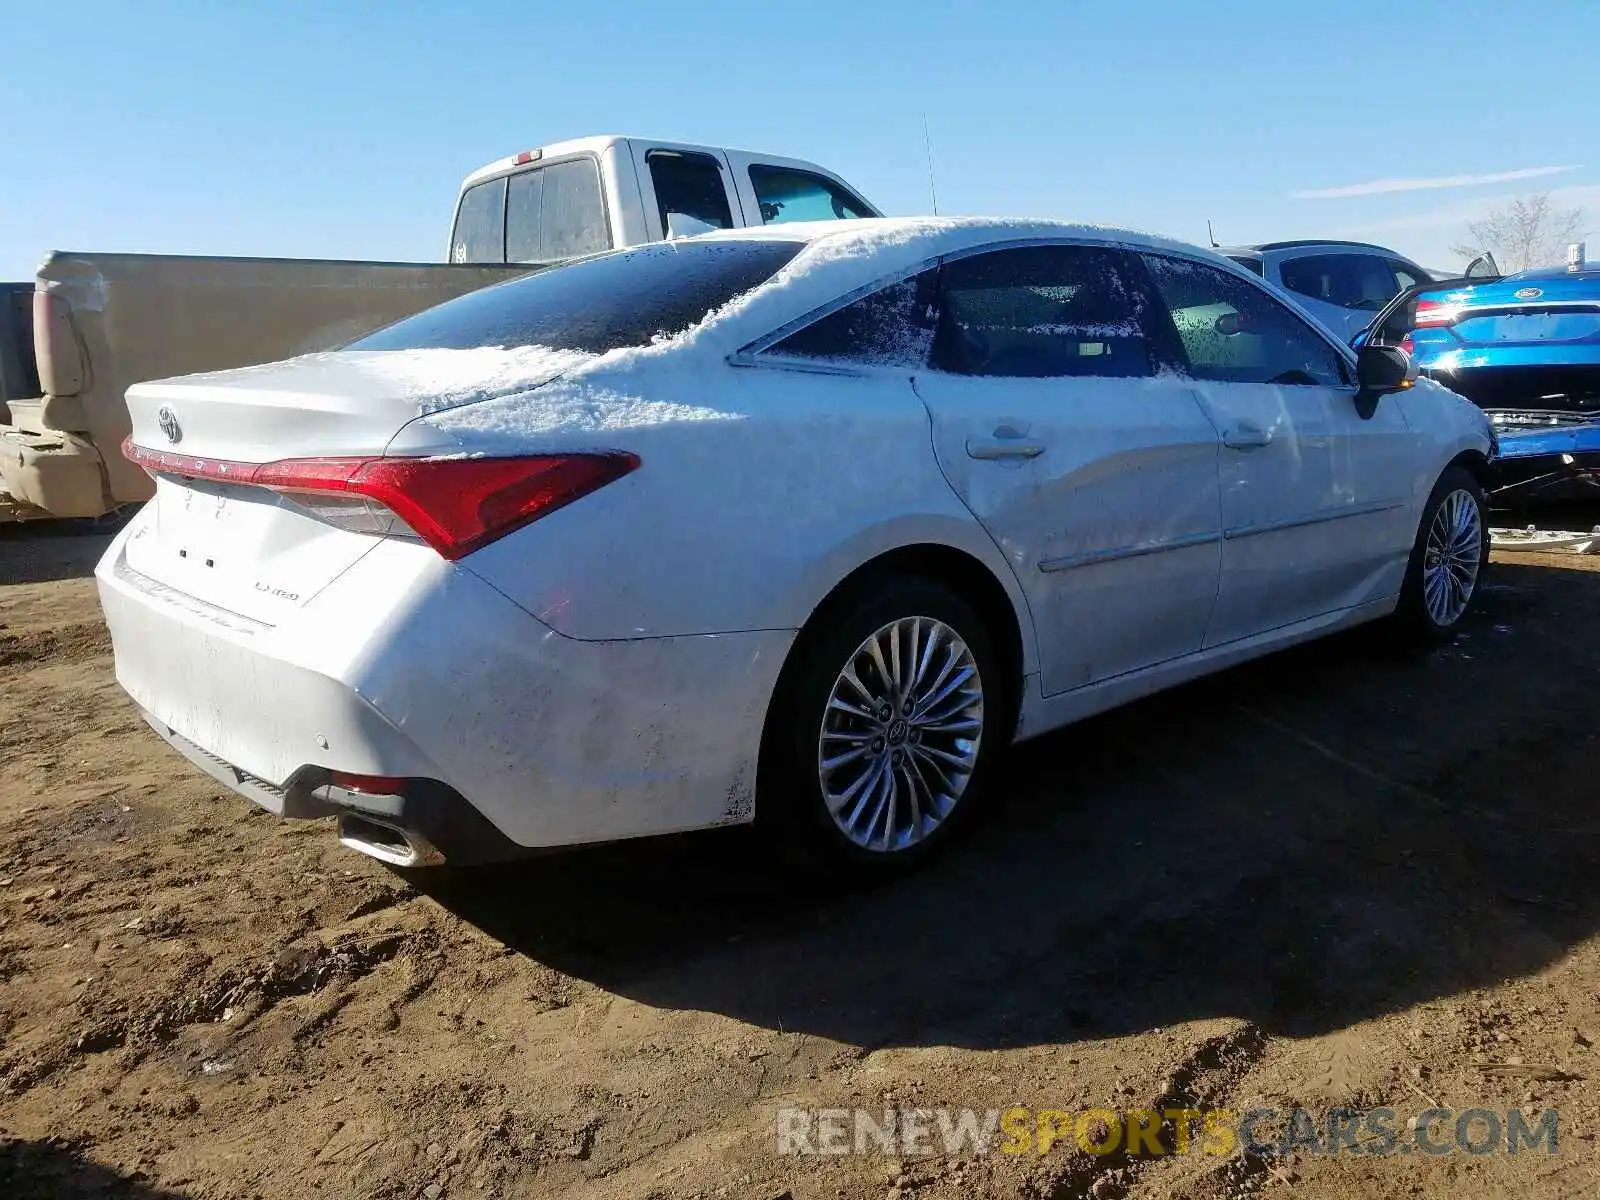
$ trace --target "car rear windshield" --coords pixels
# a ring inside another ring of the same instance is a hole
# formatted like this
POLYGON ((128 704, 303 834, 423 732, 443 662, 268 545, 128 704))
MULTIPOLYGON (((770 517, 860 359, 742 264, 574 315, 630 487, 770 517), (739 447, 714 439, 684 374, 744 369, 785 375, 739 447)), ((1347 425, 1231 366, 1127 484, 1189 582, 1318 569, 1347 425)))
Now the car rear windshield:
POLYGON ((799 253, 805 243, 785 240, 726 240, 702 242, 666 242, 575 261, 451 300, 349 344, 345 349, 367 351, 417 349, 540 346, 600 353, 619 348, 643 346, 693 327, 716 309, 765 282, 799 253))

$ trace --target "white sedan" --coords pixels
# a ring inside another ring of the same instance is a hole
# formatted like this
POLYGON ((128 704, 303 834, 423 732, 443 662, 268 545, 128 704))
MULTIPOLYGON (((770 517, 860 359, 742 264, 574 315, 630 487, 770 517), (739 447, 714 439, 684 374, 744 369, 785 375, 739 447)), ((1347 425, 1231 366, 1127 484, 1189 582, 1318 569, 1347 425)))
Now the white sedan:
POLYGON ((1234 263, 1187 245, 1097 227, 985 220, 864 220, 746 230, 596 256, 450 301, 329 354, 133 387, 128 454, 156 477, 156 496, 114 541, 97 571, 120 681, 162 738, 235 791, 288 818, 337 814, 344 843, 397 865, 476 861, 553 847, 754 821, 782 847, 834 868, 880 870, 915 861, 982 805, 995 759, 1013 741, 1281 647, 1381 617, 1422 636, 1448 636, 1471 604, 1486 556, 1482 482, 1494 441, 1481 411, 1416 374, 1400 350, 1350 352, 1234 263))

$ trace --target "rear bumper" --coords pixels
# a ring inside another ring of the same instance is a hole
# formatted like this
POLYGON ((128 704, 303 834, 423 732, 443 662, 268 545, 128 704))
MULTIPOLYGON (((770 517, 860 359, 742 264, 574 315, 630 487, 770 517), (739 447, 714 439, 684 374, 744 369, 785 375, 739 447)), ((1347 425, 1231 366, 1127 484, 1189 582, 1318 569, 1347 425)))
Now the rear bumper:
POLYGON ((461 566, 449 564, 422 545, 384 541, 280 625, 268 626, 212 608, 132 571, 122 552, 148 520, 141 513, 111 546, 96 572, 121 684, 168 742, 225 785, 283 816, 319 816, 371 800, 328 802, 317 793, 330 770, 429 781, 438 786, 408 790, 405 809, 370 811, 381 820, 406 821, 479 859, 483 845, 529 848, 579 844, 740 822, 752 817, 756 758, 766 706, 793 633, 785 631, 589 643, 561 637, 461 566))
POLYGON ((307 766, 296 771, 281 787, 245 772, 194 744, 152 713, 140 713, 160 737, 205 774, 278 816, 288 818, 338 817, 341 842, 398 866, 480 863, 511 859, 524 852, 458 794, 438 781, 412 779, 391 793, 367 794, 332 785, 325 770, 307 766))
POLYGON ((1498 504, 1571 502, 1600 499, 1600 423, 1589 425, 1499 431, 1499 451, 1492 464, 1494 479, 1490 497, 1498 504))

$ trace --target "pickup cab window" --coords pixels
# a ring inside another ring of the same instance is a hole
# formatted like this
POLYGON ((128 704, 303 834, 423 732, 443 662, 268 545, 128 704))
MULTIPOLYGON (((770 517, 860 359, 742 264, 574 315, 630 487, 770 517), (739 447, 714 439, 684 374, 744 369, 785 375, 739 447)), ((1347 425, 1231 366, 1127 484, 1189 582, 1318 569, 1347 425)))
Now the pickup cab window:
POLYGON ((451 261, 455 263, 503 263, 505 259, 505 211, 507 188, 506 179, 500 178, 475 185, 464 192, 460 200, 452 243, 451 261))
POLYGON ((510 177, 506 208, 505 261, 515 263, 538 263, 555 261, 610 249, 611 243, 598 169, 593 159, 581 158, 529 170, 510 177))
POLYGON ((758 200, 763 224, 870 217, 872 213, 862 201, 834 183, 814 173, 753 163, 749 168, 750 182, 758 200))
POLYGON ((732 228, 734 224, 720 166, 716 158, 708 154, 671 151, 652 151, 646 156, 664 237, 732 228))

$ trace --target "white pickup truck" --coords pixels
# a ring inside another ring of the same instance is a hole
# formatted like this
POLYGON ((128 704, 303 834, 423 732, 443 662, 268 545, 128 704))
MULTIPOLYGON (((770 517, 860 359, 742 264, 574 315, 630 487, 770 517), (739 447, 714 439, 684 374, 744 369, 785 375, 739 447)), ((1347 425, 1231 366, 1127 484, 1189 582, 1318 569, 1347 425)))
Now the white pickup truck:
POLYGON ((467 177, 458 194, 446 263, 405 263, 57 252, 45 259, 27 296, 28 285, 0 285, 0 519, 96 518, 152 495, 151 479, 119 453, 130 426, 123 394, 135 382, 263 362, 335 347, 418 311, 477 288, 589 253, 718 228, 881 215, 841 178, 810 162, 729 149, 602 135, 549 145, 494 162, 467 177))

